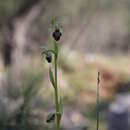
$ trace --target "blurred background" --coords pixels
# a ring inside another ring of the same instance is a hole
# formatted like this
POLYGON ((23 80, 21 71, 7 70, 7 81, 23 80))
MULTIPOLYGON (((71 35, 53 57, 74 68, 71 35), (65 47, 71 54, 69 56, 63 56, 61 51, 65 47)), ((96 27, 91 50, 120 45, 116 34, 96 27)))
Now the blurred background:
POLYGON ((63 99, 64 112, 62 120, 62 130, 96 130, 96 121, 97 109, 96 104, 97 82, 97 73, 100 72, 100 101, 98 109, 100 114, 100 119, 99 130, 130 130, 130 59, 130 43, 130 1, 128 0, 0 0, 0 130, 48 130, 55 129, 55 125, 53 123, 49 124, 46 123, 46 117, 49 112, 55 112, 54 91, 49 81, 48 72, 49 65, 41 54, 41 46, 52 48, 52 40, 51 35, 52 31, 51 26, 51 18, 58 15, 62 28, 62 37, 60 43, 60 51, 58 65, 58 82, 60 94, 63 99))

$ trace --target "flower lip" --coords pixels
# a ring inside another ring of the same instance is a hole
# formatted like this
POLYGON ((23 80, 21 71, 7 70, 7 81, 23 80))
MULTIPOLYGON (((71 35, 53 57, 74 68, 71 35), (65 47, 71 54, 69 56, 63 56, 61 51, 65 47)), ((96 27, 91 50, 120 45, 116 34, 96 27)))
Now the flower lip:
POLYGON ((48 63, 51 63, 52 61, 52 56, 50 55, 46 55, 46 59, 48 63))
POLYGON ((52 35, 55 40, 58 41, 59 41, 61 36, 62 36, 62 34, 59 29, 55 29, 55 30, 52 35))

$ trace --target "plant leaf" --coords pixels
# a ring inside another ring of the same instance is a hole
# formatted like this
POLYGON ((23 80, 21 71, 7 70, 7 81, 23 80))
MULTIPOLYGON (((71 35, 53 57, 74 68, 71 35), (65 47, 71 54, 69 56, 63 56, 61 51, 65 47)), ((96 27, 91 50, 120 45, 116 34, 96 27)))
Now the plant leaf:
POLYGON ((60 122, 62 115, 60 112, 56 112, 57 118, 60 122))
POLYGON ((53 73, 51 69, 51 66, 49 69, 49 75, 50 81, 52 84, 55 89, 55 85, 53 73))

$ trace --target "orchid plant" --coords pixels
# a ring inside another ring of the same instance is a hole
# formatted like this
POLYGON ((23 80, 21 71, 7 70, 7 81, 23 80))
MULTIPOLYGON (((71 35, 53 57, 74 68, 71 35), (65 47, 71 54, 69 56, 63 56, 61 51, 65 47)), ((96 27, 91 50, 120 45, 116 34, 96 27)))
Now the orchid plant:
POLYGON ((54 89, 55 96, 55 100, 56 112, 54 113, 50 113, 47 117, 46 121, 47 123, 54 122, 56 118, 56 122, 57 130, 60 130, 61 119, 63 112, 62 101, 60 96, 59 95, 58 87, 57 76, 58 59, 59 50, 58 48, 60 47, 58 47, 60 39, 62 35, 61 31, 60 30, 61 28, 56 18, 53 18, 52 21, 52 25, 53 31, 52 35, 53 41, 53 49, 46 49, 44 48, 42 52, 42 53, 45 57, 48 63, 52 64, 52 65, 49 69, 49 75, 50 81, 54 89), (54 71, 53 73, 52 67, 54 67, 54 71), (54 62, 53 60, 54 58, 54 62))

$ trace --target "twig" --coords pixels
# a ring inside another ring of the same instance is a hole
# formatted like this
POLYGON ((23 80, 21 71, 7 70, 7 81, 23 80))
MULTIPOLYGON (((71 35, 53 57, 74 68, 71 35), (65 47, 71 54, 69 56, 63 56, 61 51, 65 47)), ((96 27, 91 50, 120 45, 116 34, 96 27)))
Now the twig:
POLYGON ((97 83, 97 95, 96 102, 96 106, 97 110, 96 108, 97 112, 97 115, 96 120, 97 118, 97 123, 96 130, 99 130, 99 94, 100 80, 100 72, 98 72, 97 83))

